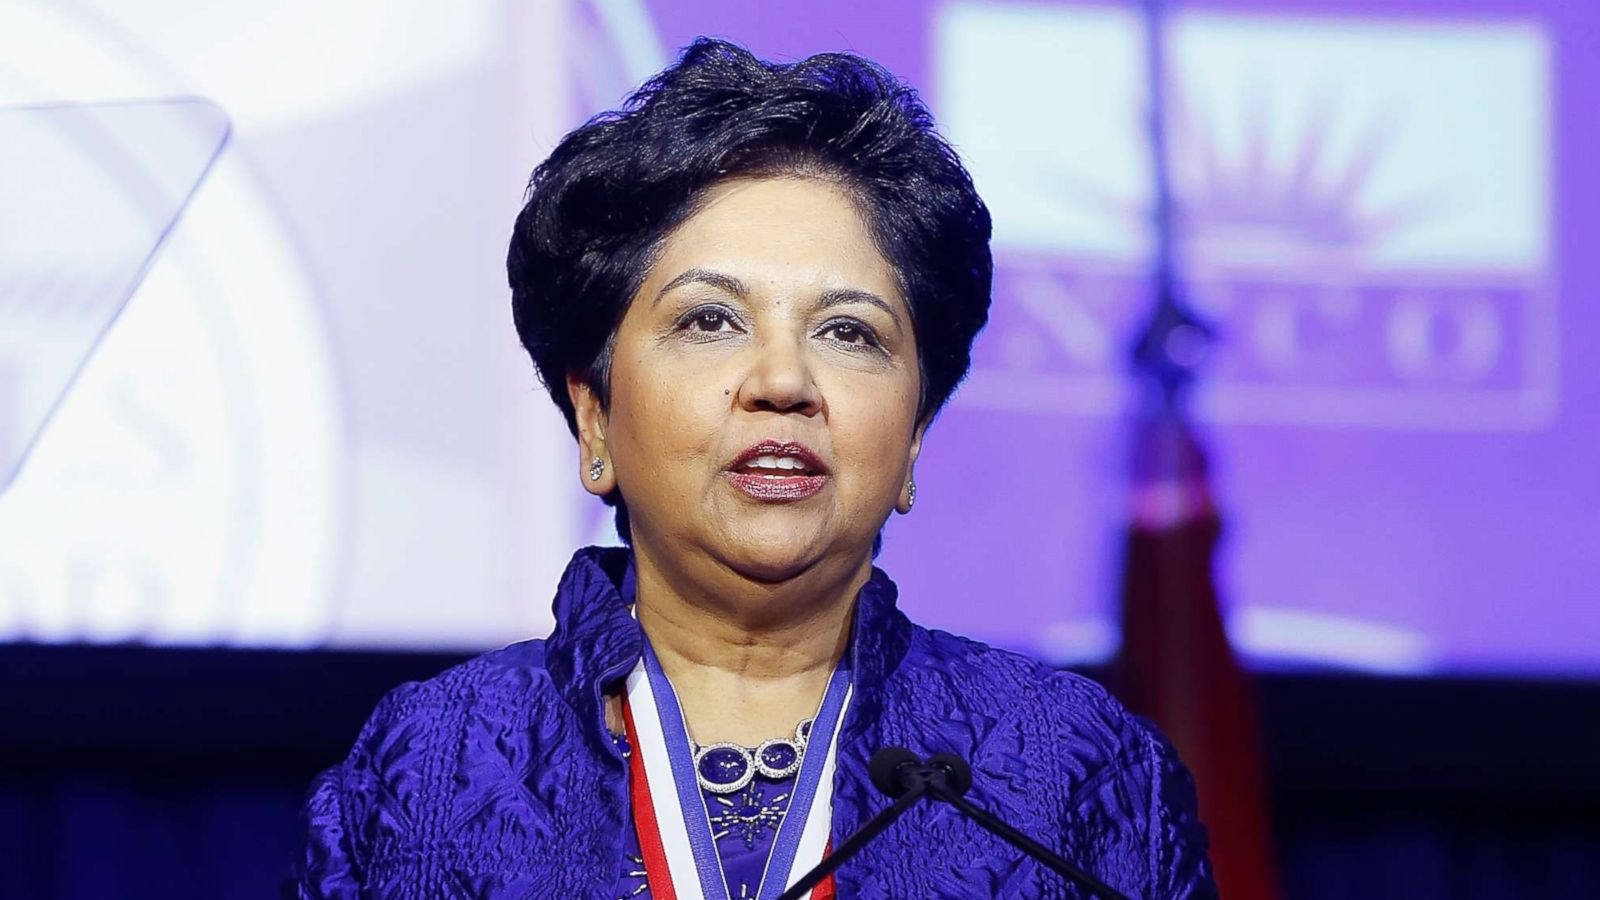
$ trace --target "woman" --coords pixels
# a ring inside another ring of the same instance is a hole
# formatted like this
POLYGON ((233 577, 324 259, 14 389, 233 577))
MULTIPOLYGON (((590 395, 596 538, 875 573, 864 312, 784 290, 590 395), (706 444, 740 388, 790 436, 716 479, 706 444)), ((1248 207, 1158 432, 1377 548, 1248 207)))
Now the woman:
MULTIPOLYGON (((1190 780, 1166 742, 1088 681, 1012 654, 913 625, 895 609, 895 586, 872 563, 888 512, 911 513, 917 495, 913 471, 927 428, 968 368, 970 344, 987 317, 991 276, 988 212, 915 94, 872 63, 844 53, 773 66, 726 42, 701 39, 620 109, 571 132, 535 172, 507 262, 518 332, 578 441, 579 481, 613 506, 628 549, 585 548, 574 556, 556 592, 553 635, 501 649, 384 698, 347 759, 314 782, 306 812, 310 838, 299 889, 303 897, 775 897, 887 803, 868 775, 868 759, 886 745, 964 757, 975 771, 970 797, 1128 895, 1147 899, 1214 895, 1190 780)), ((942 806, 920 805, 814 892, 814 897, 1078 897, 1060 878, 942 806)), ((986 596, 975 579, 973 603, 1027 602, 986 596)))

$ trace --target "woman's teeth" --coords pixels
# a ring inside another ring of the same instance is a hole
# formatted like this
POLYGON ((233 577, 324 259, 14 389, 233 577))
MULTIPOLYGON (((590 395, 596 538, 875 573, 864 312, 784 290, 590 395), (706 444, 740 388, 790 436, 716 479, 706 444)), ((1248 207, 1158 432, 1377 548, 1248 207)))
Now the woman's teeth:
POLYGON ((760 474, 780 476, 791 474, 803 474, 805 470, 805 465, 800 459, 788 456, 768 455, 761 455, 749 461, 742 468, 754 474, 760 474))

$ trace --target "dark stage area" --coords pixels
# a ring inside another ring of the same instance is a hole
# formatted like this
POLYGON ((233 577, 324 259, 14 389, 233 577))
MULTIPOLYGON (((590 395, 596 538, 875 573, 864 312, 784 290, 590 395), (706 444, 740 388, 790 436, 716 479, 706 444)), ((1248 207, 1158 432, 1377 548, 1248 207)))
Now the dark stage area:
MULTIPOLYGON (((298 845, 297 813, 302 793, 315 771, 340 759, 380 695, 399 682, 429 677, 465 657, 440 654, 262 651, 11 645, 0 651, 0 841, 18 900, 57 898, 274 898, 298 845)), ((1268 674, 1258 680, 1275 804, 1276 837, 1288 896, 1295 898, 1590 898, 1600 893, 1600 684, 1544 680, 1404 679, 1332 674, 1268 674)))

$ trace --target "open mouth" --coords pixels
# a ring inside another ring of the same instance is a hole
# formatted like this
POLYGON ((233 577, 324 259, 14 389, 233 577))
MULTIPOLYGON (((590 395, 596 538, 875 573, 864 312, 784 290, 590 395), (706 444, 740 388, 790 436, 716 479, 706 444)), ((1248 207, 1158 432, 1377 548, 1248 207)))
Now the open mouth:
POLYGON ((742 474, 771 478, 780 478, 821 475, 823 473, 807 465, 805 461, 796 456, 769 454, 762 454, 736 467, 732 471, 742 474))
POLYGON ((740 455, 728 469, 729 479, 735 487, 753 499, 771 502, 799 500, 814 495, 825 487, 829 479, 828 469, 813 452, 799 443, 767 441, 750 448, 740 455))

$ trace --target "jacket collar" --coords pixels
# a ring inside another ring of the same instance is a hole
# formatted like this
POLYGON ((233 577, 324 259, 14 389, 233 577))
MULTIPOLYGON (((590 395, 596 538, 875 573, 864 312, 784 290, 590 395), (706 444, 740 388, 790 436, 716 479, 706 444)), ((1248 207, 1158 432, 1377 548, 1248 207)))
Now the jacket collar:
MULTIPOLYGON (((605 738, 603 694, 631 671, 643 652, 643 631, 630 613, 632 556, 626 548, 590 546, 576 552, 562 576, 554 602, 555 629, 546 643, 546 668, 558 690, 596 738, 605 738)), ((855 690, 848 717, 860 729, 877 720, 881 707, 884 680, 895 671, 908 650, 913 626, 896 607, 897 589, 886 573, 876 567, 858 595, 850 647, 855 690)))

